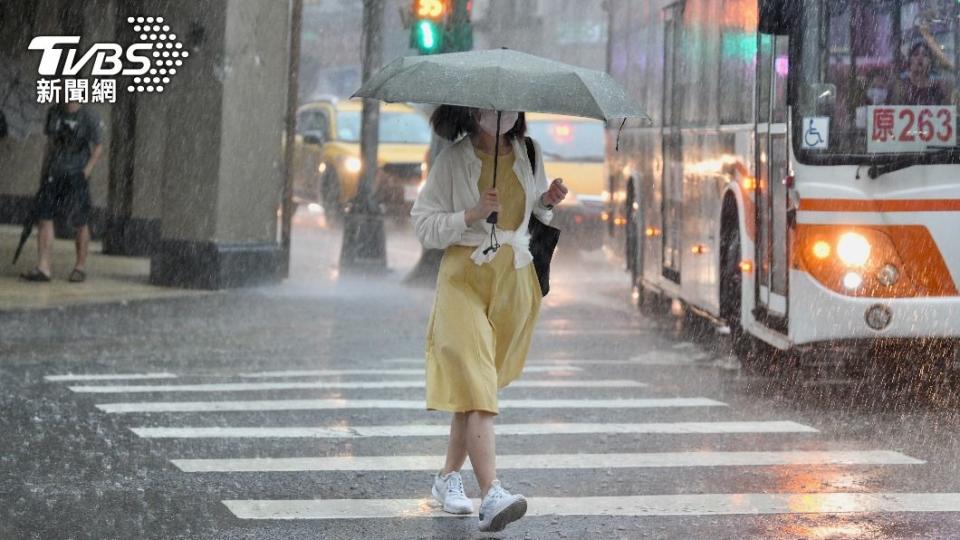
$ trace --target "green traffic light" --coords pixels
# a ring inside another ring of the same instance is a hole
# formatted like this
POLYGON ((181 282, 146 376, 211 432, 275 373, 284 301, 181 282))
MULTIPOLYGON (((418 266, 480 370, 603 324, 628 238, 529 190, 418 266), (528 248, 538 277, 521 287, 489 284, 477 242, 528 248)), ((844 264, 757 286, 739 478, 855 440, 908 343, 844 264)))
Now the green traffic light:
POLYGON ((417 47, 421 54, 430 54, 438 51, 440 46, 441 37, 436 24, 427 20, 420 20, 416 26, 416 41, 417 47))

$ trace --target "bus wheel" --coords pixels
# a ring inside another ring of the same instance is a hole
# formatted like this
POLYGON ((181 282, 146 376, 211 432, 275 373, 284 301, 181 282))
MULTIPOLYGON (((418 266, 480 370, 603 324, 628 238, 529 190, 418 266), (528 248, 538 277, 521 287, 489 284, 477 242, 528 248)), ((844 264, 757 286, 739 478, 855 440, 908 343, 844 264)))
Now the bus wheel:
POLYGON ((759 341, 742 328, 742 294, 743 280, 742 271, 739 265, 741 258, 741 250, 740 233, 735 209, 731 212, 732 204, 726 204, 721 235, 721 272, 720 289, 721 315, 729 327, 732 349, 744 370, 755 373, 764 371, 763 366, 767 363, 763 349, 759 341))
POLYGON ((635 304, 642 313, 650 316, 659 315, 663 312, 659 296, 647 291, 642 283, 643 267, 643 243, 644 237, 640 230, 642 223, 639 210, 633 207, 636 200, 635 191, 631 182, 628 186, 626 204, 625 252, 626 265, 631 277, 631 291, 635 304))

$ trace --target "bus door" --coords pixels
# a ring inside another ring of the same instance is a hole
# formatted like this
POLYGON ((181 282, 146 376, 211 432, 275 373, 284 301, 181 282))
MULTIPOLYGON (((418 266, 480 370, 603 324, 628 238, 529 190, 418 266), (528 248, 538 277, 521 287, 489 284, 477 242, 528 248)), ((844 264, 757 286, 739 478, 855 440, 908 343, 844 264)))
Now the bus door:
POLYGON ((679 49, 682 39, 682 15, 683 5, 681 1, 664 9, 664 42, 662 124, 662 179, 661 214, 663 222, 662 233, 662 275, 673 282, 680 283, 682 234, 683 178, 683 156, 679 114, 682 97, 675 86, 676 78, 681 57, 679 49))
POLYGON ((756 138, 756 163, 757 179, 755 192, 756 218, 756 313, 757 320, 782 333, 787 333, 789 259, 788 188, 786 184, 789 168, 787 110, 788 37, 758 34, 758 76, 756 138))

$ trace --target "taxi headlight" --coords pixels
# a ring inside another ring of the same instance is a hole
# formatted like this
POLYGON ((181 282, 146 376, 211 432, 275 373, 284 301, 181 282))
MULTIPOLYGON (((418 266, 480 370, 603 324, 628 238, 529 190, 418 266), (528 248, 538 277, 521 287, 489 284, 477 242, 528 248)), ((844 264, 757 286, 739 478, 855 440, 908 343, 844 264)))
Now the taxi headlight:
POLYGON ((863 266, 869 258, 871 251, 871 246, 868 240, 860 233, 849 232, 842 235, 839 239, 836 250, 837 256, 846 264, 850 266, 863 266))
POLYGON ((361 162, 359 158, 355 157, 348 157, 344 162, 344 167, 347 172, 354 174, 359 173, 361 169, 361 162))

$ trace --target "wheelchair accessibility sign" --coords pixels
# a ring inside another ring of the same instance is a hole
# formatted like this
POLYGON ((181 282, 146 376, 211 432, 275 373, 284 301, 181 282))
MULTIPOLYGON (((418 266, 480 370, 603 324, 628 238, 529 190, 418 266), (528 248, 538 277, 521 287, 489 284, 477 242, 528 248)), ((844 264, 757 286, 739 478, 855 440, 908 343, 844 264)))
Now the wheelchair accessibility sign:
POLYGON ((827 149, 829 146, 829 131, 830 117, 806 117, 803 119, 802 144, 803 148, 815 150, 818 149, 827 149))

